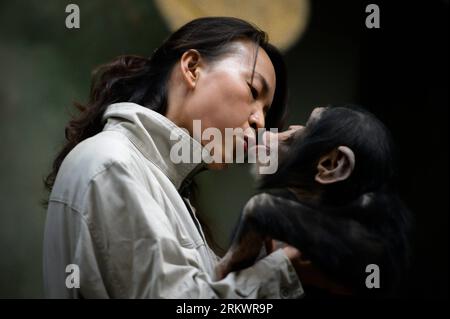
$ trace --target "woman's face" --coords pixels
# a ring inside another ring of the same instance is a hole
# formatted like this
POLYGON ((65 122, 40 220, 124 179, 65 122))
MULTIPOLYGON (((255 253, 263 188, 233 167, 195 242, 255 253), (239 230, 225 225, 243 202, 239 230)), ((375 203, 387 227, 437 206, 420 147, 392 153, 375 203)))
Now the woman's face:
MULTIPOLYGON (((249 41, 237 41, 229 45, 233 46, 231 53, 226 54, 211 62, 200 60, 196 68, 190 70, 195 78, 195 83, 184 92, 184 98, 177 114, 173 116, 176 120, 176 124, 189 130, 192 136, 193 130, 193 120, 201 120, 201 132, 208 128, 217 128, 222 134, 222 141, 216 141, 215 145, 221 142, 220 148, 222 152, 222 163, 214 163, 211 168, 222 168, 225 156, 235 152, 236 144, 240 145, 245 144, 245 140, 255 138, 254 130, 265 127, 265 116, 273 100, 276 82, 275 70, 268 55, 262 48, 258 48, 258 54, 255 62, 256 44, 249 41), (242 128, 246 133, 245 139, 235 140, 232 148, 225 148, 225 128, 242 128)), ((201 141, 203 145, 210 143, 212 139, 204 136, 201 141)), ((190 78, 180 77, 185 81, 190 78)), ((192 66, 197 62, 191 60, 192 66)))

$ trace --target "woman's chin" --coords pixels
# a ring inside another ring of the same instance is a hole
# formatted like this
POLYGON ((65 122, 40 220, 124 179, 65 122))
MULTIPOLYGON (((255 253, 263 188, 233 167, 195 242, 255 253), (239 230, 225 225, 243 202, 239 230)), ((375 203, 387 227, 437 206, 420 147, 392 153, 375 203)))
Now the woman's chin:
POLYGON ((267 165, 266 160, 268 155, 266 146, 261 145, 257 145, 252 147, 248 150, 247 157, 247 161, 250 165, 250 172, 252 176, 255 180, 259 180, 261 177, 261 168, 267 165))

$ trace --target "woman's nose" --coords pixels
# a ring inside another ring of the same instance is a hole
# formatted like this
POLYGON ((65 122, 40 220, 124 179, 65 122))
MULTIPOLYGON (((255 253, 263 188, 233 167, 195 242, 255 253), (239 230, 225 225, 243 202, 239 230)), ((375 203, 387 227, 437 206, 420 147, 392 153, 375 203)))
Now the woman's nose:
POLYGON ((257 130, 259 128, 264 128, 265 126, 265 121, 263 112, 258 110, 249 115, 249 121, 250 127, 251 127, 255 130, 257 130))
POLYGON ((264 128, 265 125, 264 116, 262 113, 263 112, 257 112, 252 114, 251 113, 249 120, 250 127, 254 129, 255 131, 259 129, 260 128, 264 128))

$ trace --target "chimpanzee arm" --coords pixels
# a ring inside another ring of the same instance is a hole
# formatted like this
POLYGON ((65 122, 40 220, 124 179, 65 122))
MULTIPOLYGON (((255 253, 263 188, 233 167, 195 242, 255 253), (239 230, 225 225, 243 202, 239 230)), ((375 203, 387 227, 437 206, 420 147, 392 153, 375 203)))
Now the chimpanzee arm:
POLYGON ((296 201, 266 193, 262 193, 252 197, 243 209, 243 212, 230 248, 218 266, 218 273, 220 278, 230 272, 245 268, 253 264, 259 254, 265 239, 269 238, 279 240, 291 245, 296 246, 301 228, 299 217, 299 210, 303 210, 307 213, 308 208, 300 204, 296 201))
POLYGON ((375 262, 380 265, 383 257, 397 240, 395 231, 389 223, 382 223, 378 221, 383 214, 391 215, 398 214, 397 210, 401 210, 401 206, 395 205, 387 207, 386 202, 392 203, 393 199, 383 199, 382 195, 365 194, 348 205, 341 207, 328 208, 324 207, 318 208, 310 207, 292 198, 284 190, 284 194, 274 193, 262 193, 252 197, 245 207, 242 214, 241 219, 229 250, 217 267, 219 277, 224 277, 227 273, 247 267, 254 263, 266 238, 277 239, 301 250, 302 255, 315 261, 315 266, 331 274, 337 269, 347 269, 348 277, 361 272, 367 264, 375 262))

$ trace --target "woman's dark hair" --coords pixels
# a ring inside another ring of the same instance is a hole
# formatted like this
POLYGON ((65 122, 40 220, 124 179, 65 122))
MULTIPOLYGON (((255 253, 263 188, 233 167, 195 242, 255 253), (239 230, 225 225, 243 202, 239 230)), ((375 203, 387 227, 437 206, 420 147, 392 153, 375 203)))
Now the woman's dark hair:
POLYGON ((186 24, 169 36, 159 48, 154 51, 150 58, 133 55, 120 56, 108 63, 100 66, 94 70, 92 80, 89 101, 86 105, 74 103, 80 113, 71 119, 65 129, 66 142, 54 160, 52 170, 45 180, 45 187, 51 192, 58 171, 65 157, 80 142, 102 131, 104 124, 102 117, 109 104, 120 102, 133 102, 162 114, 166 114, 167 104, 167 85, 169 77, 174 65, 179 61, 183 53, 190 49, 196 49, 206 61, 213 61, 234 48, 228 44, 234 41, 241 40, 249 40, 255 43, 255 60, 258 48, 264 49, 270 58, 275 70, 277 83, 272 106, 269 110, 266 117, 266 128, 275 127, 281 129, 285 113, 287 96, 286 73, 284 62, 280 52, 268 42, 267 34, 249 23, 240 19, 229 17, 208 17, 194 20, 186 24))

